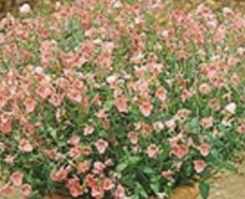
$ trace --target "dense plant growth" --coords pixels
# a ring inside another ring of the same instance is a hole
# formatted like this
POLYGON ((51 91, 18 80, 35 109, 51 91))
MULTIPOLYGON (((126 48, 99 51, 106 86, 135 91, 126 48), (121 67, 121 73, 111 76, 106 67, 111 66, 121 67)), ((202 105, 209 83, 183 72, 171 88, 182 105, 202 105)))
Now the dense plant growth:
MULTIPOLYGON (((245 64, 245 19, 242 14, 227 8, 214 13, 209 7, 202 5, 188 13, 183 10, 169 9, 163 1, 145 0, 114 0, 80 0, 71 5, 57 5, 55 12, 51 15, 19 18, 14 18, 9 15, 0 22, 0 165, 4 174, 6 184, 2 186, 0 194, 10 192, 16 186, 24 198, 41 198, 47 192, 60 191, 73 197, 88 198, 142 199, 155 198, 164 198, 170 194, 174 187, 208 176, 211 170, 232 167, 226 161, 233 157, 234 151, 244 149, 245 119, 245 91, 244 86, 245 64)), ((202 190, 208 189, 205 182, 202 190)))

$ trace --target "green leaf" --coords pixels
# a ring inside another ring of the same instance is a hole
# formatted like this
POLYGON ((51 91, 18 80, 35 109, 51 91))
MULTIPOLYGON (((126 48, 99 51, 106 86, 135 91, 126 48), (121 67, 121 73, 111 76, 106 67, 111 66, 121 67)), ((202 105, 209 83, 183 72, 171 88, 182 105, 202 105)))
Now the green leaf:
POLYGON ((208 199, 210 188, 209 184, 207 182, 203 181, 204 182, 200 182, 199 187, 200 193, 203 199, 208 199))
POLYGON ((125 163, 120 163, 116 168, 117 173, 118 172, 121 172, 126 169, 128 165, 125 163))

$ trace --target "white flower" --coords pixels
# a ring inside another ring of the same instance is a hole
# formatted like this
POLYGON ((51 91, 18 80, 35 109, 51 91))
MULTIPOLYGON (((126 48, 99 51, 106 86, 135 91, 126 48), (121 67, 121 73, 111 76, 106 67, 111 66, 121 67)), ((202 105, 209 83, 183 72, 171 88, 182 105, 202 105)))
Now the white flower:
POLYGON ((20 13, 25 14, 29 13, 30 11, 31 13, 31 8, 29 4, 25 3, 26 4, 21 5, 19 9, 20 13))
POLYGON ((235 114, 236 108, 236 104, 233 102, 229 103, 227 106, 226 104, 225 110, 231 114, 235 114))

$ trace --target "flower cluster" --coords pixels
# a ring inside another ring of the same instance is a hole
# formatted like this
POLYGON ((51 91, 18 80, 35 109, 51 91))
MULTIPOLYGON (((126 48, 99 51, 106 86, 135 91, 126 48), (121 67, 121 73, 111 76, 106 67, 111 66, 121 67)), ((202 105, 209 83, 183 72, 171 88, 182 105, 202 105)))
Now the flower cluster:
POLYGON ((78 0, 68 5, 57 4, 55 12, 47 16, 26 17, 17 19, 9 15, 0 22, 0 166, 7 172, 6 183, 0 190, 0 195, 10 192, 17 186, 24 198, 35 198, 50 191, 59 190, 73 197, 102 199, 107 198, 121 199, 130 198, 165 198, 177 185, 193 179, 208 176, 210 169, 226 167, 223 161, 232 157, 232 152, 241 148, 244 144, 245 132, 245 92, 244 88, 245 60, 245 17, 240 13, 226 7, 219 13, 213 12, 211 8, 202 4, 188 13, 183 10, 171 9, 160 0, 144 0, 140 1, 130 0, 78 0))

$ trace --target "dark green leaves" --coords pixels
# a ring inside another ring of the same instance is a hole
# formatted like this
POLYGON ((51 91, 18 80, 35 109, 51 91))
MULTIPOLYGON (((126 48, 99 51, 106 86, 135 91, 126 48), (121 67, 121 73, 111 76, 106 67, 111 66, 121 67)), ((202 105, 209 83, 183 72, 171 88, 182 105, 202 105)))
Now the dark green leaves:
POLYGON ((208 199, 210 188, 209 184, 207 182, 203 181, 201 183, 200 181, 199 187, 200 193, 203 199, 208 199))

